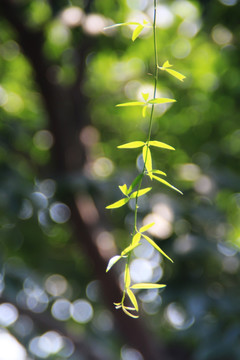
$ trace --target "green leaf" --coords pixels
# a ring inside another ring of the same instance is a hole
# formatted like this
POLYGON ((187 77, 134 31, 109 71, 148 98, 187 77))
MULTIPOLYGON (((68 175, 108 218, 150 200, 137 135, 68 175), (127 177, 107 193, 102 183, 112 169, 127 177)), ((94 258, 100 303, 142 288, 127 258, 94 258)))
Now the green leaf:
POLYGON ((112 209, 121 207, 126 204, 129 200, 129 198, 124 198, 106 207, 106 209, 112 209))
POLYGON ((114 264, 120 260, 123 256, 117 255, 115 256, 114 256, 109 260, 108 265, 106 271, 107 272, 111 269, 114 264))
POLYGON ((125 286, 127 289, 130 285, 131 280, 130 276, 130 272, 128 264, 127 263, 125 270, 125 278, 124 280, 125 286))
MULTIPOLYGON (((134 315, 130 313, 130 312, 126 310, 128 308, 123 305, 122 308, 126 315, 127 315, 133 318, 138 318, 139 316, 138 315, 134 315)), ((131 310, 136 310, 133 308, 131 308, 131 310)))
POLYGON ((119 186, 119 188, 123 194, 127 196, 128 192, 128 189, 126 184, 125 184, 121 186, 119 186))
POLYGON ((145 104, 145 102, 133 101, 134 102, 130 102, 118 104, 117 103, 116 107, 124 107, 139 106, 144 106, 145 104))
POLYGON ((147 105, 143 107, 142 112, 142 116, 145 118, 146 117, 147 105))
POLYGON ((143 195, 150 191, 152 188, 150 187, 146 188, 145 188, 138 191, 133 192, 130 196, 130 200, 131 199, 142 196, 143 195))
POLYGON ((148 101, 148 104, 158 104, 169 103, 176 102, 176 100, 175 99, 163 98, 155 98, 157 99, 152 99, 148 101))
POLYGON ((154 175, 152 175, 153 178, 167 186, 178 192, 182 195, 184 194, 178 189, 165 180, 154 175))
POLYGON ((135 41, 137 37, 138 37, 144 28, 144 25, 141 25, 141 24, 137 26, 133 32, 132 37, 132 41, 135 41))
POLYGON ((142 141, 135 141, 128 143, 127 143, 116 147, 119 148, 124 148, 128 149, 137 148, 144 146, 146 144, 142 141))
POLYGON ((130 252, 135 248, 141 244, 138 243, 134 243, 136 244, 132 244, 130 245, 122 251, 121 256, 123 256, 130 252))
POLYGON ((141 233, 146 231, 154 225, 156 223, 152 222, 154 223, 151 223, 141 227, 139 231, 141 233))
POLYGON ((137 232, 133 237, 132 242, 133 245, 138 244, 139 244, 139 242, 141 238, 141 233, 137 232))
POLYGON ((159 175, 167 176, 167 174, 162 171, 158 170, 152 170, 152 174, 161 174, 159 175))
POLYGON ((130 287, 133 289, 150 289, 163 288, 167 286, 163 284, 159 284, 145 283, 137 283, 139 284, 135 284, 130 287))
POLYGON ((145 165, 146 171, 150 173, 149 175, 152 180, 152 173, 151 175, 152 169, 152 160, 150 148, 146 145, 145 145, 142 150, 143 160, 145 165))
POLYGON ((137 301, 135 296, 133 292, 128 288, 127 291, 127 293, 133 305, 135 310, 138 311, 139 309, 137 301))
POLYGON ((143 174, 141 174, 137 176, 133 181, 128 190, 128 194, 132 192, 132 191, 140 182, 143 176, 143 174))
POLYGON ((149 97, 149 93, 141 93, 144 100, 147 101, 149 97))
POLYGON ((170 69, 166 69, 166 71, 176 78, 180 80, 181 81, 182 81, 187 77, 182 74, 174 70, 170 69))
POLYGON ((157 141, 149 141, 149 145, 156 147, 167 149, 171 150, 175 150, 175 148, 165 143, 157 141))
POLYGON ((150 238, 146 235, 142 234, 143 237, 158 251, 169 260, 173 263, 173 261, 159 246, 150 238))

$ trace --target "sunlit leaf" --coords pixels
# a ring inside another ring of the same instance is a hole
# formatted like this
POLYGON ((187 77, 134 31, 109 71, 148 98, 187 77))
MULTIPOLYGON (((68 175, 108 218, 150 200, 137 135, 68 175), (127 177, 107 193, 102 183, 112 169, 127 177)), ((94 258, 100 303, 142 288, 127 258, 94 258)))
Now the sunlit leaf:
POLYGON ((124 26, 137 25, 141 25, 140 23, 136 22, 127 22, 125 23, 121 23, 115 24, 105 27, 104 26, 104 30, 106 30, 117 27, 124 26))
POLYGON ((144 100, 147 101, 149 97, 149 93, 141 93, 144 100))
POLYGON ((165 180, 161 178, 157 177, 159 176, 152 175, 153 178, 158 181, 169 187, 183 195, 183 193, 178 189, 165 180))
POLYGON ((122 258, 123 257, 119 255, 115 255, 117 256, 114 256, 109 260, 108 265, 106 271, 107 273, 112 267, 112 266, 122 258))
MULTIPOLYGON (((174 66, 170 64, 168 60, 166 61, 165 61, 162 67, 162 68, 166 68, 174 66)), ((161 67, 160 66, 160 68, 161 68, 161 67)))
POLYGON ((157 174, 165 176, 166 176, 168 175, 164 172, 159 170, 154 170, 156 169, 152 170, 152 174, 157 174))
POLYGON ((144 28, 144 25, 141 25, 141 24, 137 26, 133 32, 132 37, 132 41, 135 41, 140 34, 144 28))
POLYGON ((170 69, 166 69, 167 72, 171 74, 171 75, 175 77, 181 81, 182 81, 187 77, 182 74, 174 70, 170 69))
POLYGON ((130 252, 138 246, 141 244, 138 243, 134 243, 136 244, 132 244, 130 245, 122 251, 121 256, 123 256, 130 252))
POLYGON ((130 266, 126 265, 125 272, 125 280, 124 278, 125 287, 127 288, 129 287, 131 282, 130 273, 129 267, 130 266))
POLYGON ((148 146, 146 145, 145 145, 142 150, 143 160, 145 164, 145 169, 146 167, 147 172, 149 172, 149 175, 152 180, 152 161, 151 152, 148 146))
POLYGON ((145 18, 143 21, 144 26, 145 25, 149 24, 149 20, 148 22, 145 18))
POLYGON ((151 223, 141 227, 139 231, 140 233, 141 231, 141 233, 146 231, 150 228, 156 223, 153 222, 151 223))
POLYGON ((133 292, 128 288, 127 291, 127 293, 136 311, 140 310, 139 309, 138 305, 137 300, 133 292))
POLYGON ((138 244, 139 244, 139 242, 141 238, 141 234, 138 232, 133 236, 132 243, 133 245, 138 244))
POLYGON ((155 98, 157 99, 152 99, 147 102, 150 104, 156 104, 171 103, 176 102, 176 100, 175 99, 163 98, 155 98))
POLYGON ((121 207, 126 204, 129 200, 129 198, 124 198, 106 207, 106 209, 112 209, 121 207))
POLYGON ((158 251, 169 260, 173 263, 173 261, 159 246, 150 238, 146 235, 142 234, 143 237, 158 251))
POLYGON ((118 104, 117 103, 116 107, 125 107, 140 106, 144 106, 145 104, 145 102, 133 101, 134 102, 130 102, 118 104))
POLYGON ((142 112, 142 116, 145 118, 146 117, 147 105, 143 107, 142 112))
POLYGON ((123 194, 127 196, 128 190, 127 185, 125 184, 121 186, 119 186, 119 188, 123 194))
POLYGON ((145 188, 138 191, 133 192, 130 196, 131 199, 142 196, 143 195, 150 191, 152 188, 150 187, 146 188, 145 188))
MULTIPOLYGON (((124 306, 122 306, 123 311, 127 314, 125 315, 127 315, 133 318, 138 318, 139 316, 138 315, 134 315, 132 314, 127 310, 125 309, 128 309, 124 306)), ((135 310, 134 307, 133 310, 135 310)))
POLYGON ((137 176, 133 181, 128 190, 128 194, 132 192, 132 191, 140 182, 143 176, 142 174, 141 174, 137 176))
POLYGON ((175 150, 175 148, 165 143, 157 141, 149 141, 149 145, 152 146, 162 148, 171 150, 175 150))
POLYGON ((138 148, 143 146, 146 144, 142 141, 135 141, 128 143, 127 143, 116 147, 121 148, 129 149, 134 148, 138 148))
POLYGON ((159 284, 145 283, 137 283, 139 284, 135 284, 130 287, 133 289, 152 289, 163 288, 167 286, 163 284, 159 284))

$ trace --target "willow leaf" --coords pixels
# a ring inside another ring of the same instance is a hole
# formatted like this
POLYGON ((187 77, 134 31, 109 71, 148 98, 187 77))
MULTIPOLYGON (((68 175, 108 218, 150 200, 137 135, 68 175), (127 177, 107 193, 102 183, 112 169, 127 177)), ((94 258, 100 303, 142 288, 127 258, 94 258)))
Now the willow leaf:
POLYGON ((139 284, 135 284, 131 286, 131 289, 150 289, 163 288, 167 286, 163 284, 159 284, 145 283, 137 283, 139 284))
POLYGON ((143 107, 142 110, 142 115, 145 119, 146 115, 147 109, 147 105, 143 107))
POLYGON ((149 172, 149 175, 152 180, 152 161, 151 152, 148 146, 146 145, 145 145, 142 150, 143 160, 144 161, 147 172, 149 172))
POLYGON ((182 81, 187 77, 182 74, 174 70, 170 69, 166 69, 165 71, 166 71, 173 76, 181 81, 182 81))
MULTIPOLYGON (((124 306, 122 306, 122 308, 126 315, 127 315, 133 318, 138 318, 139 316, 138 315, 134 315, 132 314, 127 310, 125 309, 128 309, 124 306)), ((135 310, 134 307, 133 310, 135 310)))
POLYGON ((138 305, 137 300, 133 292, 128 287, 127 292, 127 293, 136 311, 140 310, 139 309, 138 305))
POLYGON ((170 64, 168 60, 166 61, 165 61, 162 67, 158 67, 161 69, 167 68, 170 67, 174 66, 170 64))
POLYGON ((114 256, 109 260, 108 265, 106 271, 107 273, 112 267, 112 266, 122 258, 123 257, 119 255, 115 255, 117 256, 114 256))
POLYGON ((145 188, 138 191, 133 192, 130 196, 131 199, 142 196, 143 195, 150 191, 152 188, 150 187, 146 188, 145 188))
POLYGON ((129 198, 124 198, 106 207, 106 209, 112 209, 121 207, 125 205, 129 200, 129 198))
POLYGON ((155 98, 157 99, 152 99, 148 101, 148 104, 158 104, 169 103, 176 102, 176 100, 175 99, 163 98, 155 98))
POLYGON ((149 145, 152 146, 162 148, 171 150, 175 150, 175 148, 165 143, 159 141, 155 141, 155 140, 153 141, 149 141, 149 145))
POLYGON ((136 244, 132 244, 130 245, 121 252, 121 256, 123 256, 130 252, 135 248, 141 244, 138 243, 134 243, 136 244))
POLYGON ((128 190, 128 194, 132 192, 132 191, 140 182, 143 176, 143 174, 141 174, 137 176, 133 181, 128 190))
POLYGON ((152 170, 152 174, 157 174, 165 176, 166 176, 168 175, 164 172, 159 170, 152 170))
POLYGON ((130 276, 130 272, 129 267, 130 266, 126 265, 125 272, 125 278, 124 280, 125 286, 127 289, 130 285, 131 280, 130 276))
POLYGON ((119 148, 124 148, 126 149, 137 148, 141 147, 145 145, 145 143, 141 141, 135 141, 128 143, 127 143, 116 147, 119 148))
POLYGON ((147 101, 149 97, 149 93, 141 93, 142 96, 145 101, 147 101))
POLYGON ((133 237, 132 242, 133 245, 139 244, 139 242, 141 238, 141 233, 137 232, 133 237))
POLYGON ((158 251, 169 260, 173 263, 173 261, 159 246, 150 238, 146 235, 143 234, 142 236, 158 251))
POLYGON ((137 25, 141 25, 140 23, 136 22, 127 22, 125 23, 121 23, 115 24, 105 27, 104 26, 104 30, 106 30, 117 27, 124 26, 137 25))
POLYGON ((151 223, 141 227, 139 230, 140 233, 147 231, 148 229, 152 227, 155 223, 153 222, 151 223))
POLYGON ((119 187, 119 188, 123 194, 127 196, 128 191, 127 186, 125 183, 124 185, 120 186, 119 187))
POLYGON ((157 177, 159 176, 152 175, 153 178, 167 186, 178 192, 183 195, 183 193, 178 189, 165 180, 161 178, 157 177))
POLYGON ((134 102, 130 102, 118 104, 117 103, 116 107, 124 107, 139 106, 144 106, 145 104, 145 102, 133 101, 134 102))
POLYGON ((132 37, 132 41, 135 41, 140 34, 144 28, 144 25, 141 25, 141 24, 137 26, 133 32, 132 37))

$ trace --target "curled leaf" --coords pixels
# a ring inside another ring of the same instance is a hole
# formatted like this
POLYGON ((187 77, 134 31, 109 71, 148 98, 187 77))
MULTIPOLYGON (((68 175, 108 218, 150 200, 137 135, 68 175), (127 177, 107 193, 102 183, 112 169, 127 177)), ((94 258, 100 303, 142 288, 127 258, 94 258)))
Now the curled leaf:
POLYGON ((132 37, 132 41, 135 41, 137 37, 138 37, 144 28, 144 25, 141 25, 141 24, 137 26, 133 32, 132 37))
POLYGON ((111 269, 114 264, 120 260, 123 256, 117 255, 115 256, 114 256, 109 260, 108 265, 106 271, 107 272, 111 269))
POLYGON ((149 93, 141 93, 142 96, 145 101, 147 101, 149 97, 149 93))
POLYGON ((119 187, 119 188, 123 194, 127 196, 128 191, 127 186, 125 183, 124 185, 120 186, 119 187))
POLYGON ((134 310, 136 309, 132 308, 125 307, 123 304, 122 308, 126 315, 127 315, 133 318, 138 318, 139 316, 138 315, 134 315, 130 313, 127 309, 134 310))
POLYGON ((135 310, 138 311, 139 309, 138 305, 137 300, 133 292, 128 288, 127 291, 127 293, 133 305, 135 310))
POLYGON ((112 209, 121 207, 125 205, 129 200, 129 198, 124 198, 112 204, 107 206, 106 209, 112 209))

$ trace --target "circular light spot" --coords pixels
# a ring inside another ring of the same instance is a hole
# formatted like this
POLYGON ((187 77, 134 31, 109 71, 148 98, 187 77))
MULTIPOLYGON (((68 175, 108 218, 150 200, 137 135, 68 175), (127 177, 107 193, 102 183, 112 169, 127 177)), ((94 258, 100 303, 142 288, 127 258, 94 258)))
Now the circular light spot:
POLYGON ((100 331, 108 332, 113 330, 114 324, 113 326, 113 321, 111 313, 108 311, 101 311, 96 317, 94 321, 94 326, 100 331))
POLYGON ((41 350, 47 354, 53 354, 59 352, 63 346, 63 343, 62 338, 57 332, 53 331, 49 331, 44 334, 39 338, 38 345, 39 349, 41 350))
POLYGON ((100 294, 100 290, 99 281, 97 280, 95 280, 91 282, 87 285, 86 292, 86 294, 89 299, 89 300, 97 302, 98 300, 99 302, 100 294))
POLYGON ((0 332, 0 360, 25 360, 27 359, 27 355, 26 351, 22 345, 17 341, 15 337, 6 332, 0 332))
POLYGON ((201 172, 199 166, 191 163, 187 163, 187 164, 180 165, 178 170, 179 176, 181 179, 189 181, 196 181, 200 176, 201 172))
POLYGON ((5 105, 8 99, 8 97, 7 93, 4 88, 0 86, 0 106, 4 105, 4 103, 5 105))
POLYGON ((210 194, 214 188, 214 185, 212 181, 208 176, 202 175, 196 182, 194 186, 194 188, 199 194, 206 195, 210 194))
POLYGON ((130 270, 132 281, 138 283, 143 282, 147 282, 151 281, 153 273, 153 270, 151 264, 148 260, 144 259, 136 259, 132 261, 130 266, 130 270))
POLYGON ((237 4, 238 0, 219 0, 221 4, 222 3, 224 5, 229 6, 233 6, 237 4))
POLYGON ((190 42, 186 39, 182 38, 178 38, 178 39, 174 41, 171 47, 171 50, 174 57, 178 59, 182 59, 186 57, 190 54, 191 50, 191 46, 190 42))
POLYGON ((57 274, 52 274, 54 275, 49 276, 45 282, 45 288, 49 294, 53 295, 54 296, 59 296, 63 294, 67 289, 67 282, 65 278, 61 275, 57 274))
POLYGON ((101 33, 102 33, 103 29, 106 25, 106 20, 103 16, 96 14, 92 14, 87 16, 86 16, 83 23, 83 27, 86 33, 87 33, 90 35, 97 35, 101 33))
POLYGON ((96 176, 103 178, 105 178, 111 175, 114 169, 114 167, 113 163, 110 159, 103 157, 101 157, 96 160, 93 165, 93 170, 96 176))
POLYGON ((54 302, 54 303, 51 310, 52 314, 57 320, 64 321, 68 320, 70 317, 70 310, 71 304, 68 300, 64 299, 59 299, 54 302))
POLYGON ((23 100, 20 95, 17 94, 12 92, 9 92, 7 96, 7 100, 4 104, 3 106, 4 110, 10 113, 20 113, 24 108, 24 104, 23 100))
POLYGON ((52 204, 50 208, 50 216, 54 222, 59 223, 63 223, 67 222, 70 218, 71 214, 70 210, 68 206, 64 204, 59 202, 56 202, 52 204))
MULTIPOLYGON (((161 5, 157 6, 157 13, 161 14, 161 16, 158 16, 157 19, 157 27, 159 27, 163 29, 166 29, 171 27, 174 21, 174 16, 168 6, 164 5, 161 5)), ((153 7, 150 7, 148 11, 147 12, 150 18, 152 18, 154 12, 153 11, 153 7)))
POLYGON ((143 223, 146 224, 154 222, 155 224, 147 231, 151 234, 156 237, 161 239, 165 239, 169 238, 173 231, 172 224, 163 217, 158 214, 152 213, 145 217, 143 223))
POLYGON ((46 209, 48 205, 48 201, 45 195, 40 192, 35 192, 31 194, 31 198, 34 204, 40 209, 46 209))
POLYGON ((26 220, 30 218, 33 214, 33 208, 32 204, 28 199, 24 199, 18 216, 21 220, 26 220))
POLYGON ((63 11, 61 15, 61 19, 64 24, 65 25, 69 27, 75 27, 81 25, 82 20, 84 15, 82 10, 78 7, 73 6, 63 10, 63 11))
POLYGON ((35 134, 33 138, 34 145, 39 149, 44 151, 47 150, 48 150, 53 146, 54 140, 53 136, 51 132, 47 130, 41 130, 36 133, 35 134))
POLYGON ((50 179, 45 179, 40 183, 39 188, 42 194, 43 193, 47 198, 51 198, 54 194, 56 190, 56 182, 54 180, 50 179))
POLYGON ((92 319, 93 315, 93 309, 91 305, 88 301, 84 300, 78 300, 74 301, 70 309, 72 318, 77 322, 82 323, 86 323, 90 321, 92 319))
POLYGON ((144 10, 148 4, 148 0, 127 0, 127 3, 129 7, 133 9, 144 10))
POLYGON ((18 312, 15 306, 9 303, 4 303, 0 305, 0 325, 5 326, 7 326, 6 327, 11 325, 17 320, 18 316, 18 312))
POLYGON ((121 349, 121 359, 124 360, 144 360, 143 357, 140 352, 133 348, 132 348, 125 346, 121 349))
POLYGON ((219 45, 225 45, 231 43, 233 36, 230 30, 220 24, 219 24, 215 26, 214 27, 211 34, 214 41, 219 45))

